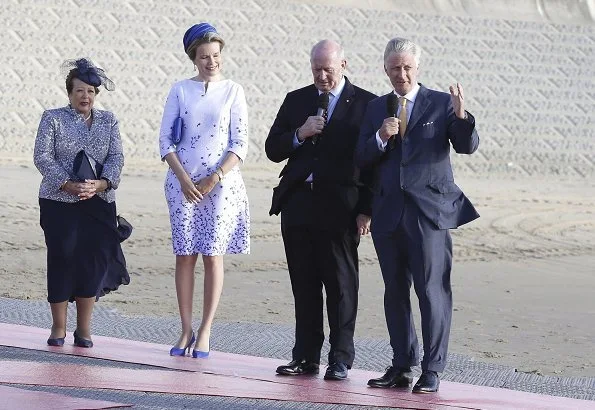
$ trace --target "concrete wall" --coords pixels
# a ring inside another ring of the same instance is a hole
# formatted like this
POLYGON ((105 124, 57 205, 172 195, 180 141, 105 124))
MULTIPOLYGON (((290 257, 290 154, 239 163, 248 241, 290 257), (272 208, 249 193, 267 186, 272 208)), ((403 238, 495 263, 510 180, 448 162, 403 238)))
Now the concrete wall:
POLYGON ((285 92, 310 83, 309 49, 318 39, 333 38, 345 44, 351 81, 376 93, 387 93, 391 87, 382 69, 382 53, 387 40, 397 35, 410 37, 423 47, 420 81, 429 87, 444 90, 457 80, 465 86, 468 109, 475 115, 482 142, 477 156, 455 158, 456 173, 479 177, 554 176, 591 179, 595 174, 595 38, 592 1, 535 1, 429 0, 414 2, 416 9, 406 8, 407 1, 362 1, 358 7, 332 0, 317 4, 271 0, 3 0, 0 10, 0 89, 0 162, 30 162, 38 121, 43 110, 68 103, 59 67, 64 59, 87 56, 105 69, 118 88, 113 92, 102 91, 96 105, 115 112, 120 120, 128 170, 158 165, 157 140, 164 100, 172 82, 194 75, 192 65, 183 52, 181 37, 189 25, 206 20, 215 25, 229 44, 224 51, 226 76, 243 84, 250 105, 251 141, 248 166, 268 165, 262 146, 285 92), (518 18, 503 18, 504 8, 518 18))

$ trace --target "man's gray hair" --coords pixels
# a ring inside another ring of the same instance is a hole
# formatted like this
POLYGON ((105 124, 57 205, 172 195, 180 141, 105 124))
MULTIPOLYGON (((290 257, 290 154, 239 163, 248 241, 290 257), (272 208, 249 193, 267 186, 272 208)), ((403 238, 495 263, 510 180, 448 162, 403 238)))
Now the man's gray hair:
POLYGON ((322 49, 328 52, 329 51, 336 54, 336 57, 340 60, 345 60, 345 55, 343 47, 338 43, 332 40, 321 40, 312 47, 310 54, 310 60, 312 60, 317 52, 322 49))
POLYGON ((392 39, 387 43, 384 53, 384 63, 391 53, 408 53, 413 55, 415 61, 417 66, 419 66, 420 59, 421 55, 421 48, 416 44, 410 40, 402 38, 397 37, 392 39))

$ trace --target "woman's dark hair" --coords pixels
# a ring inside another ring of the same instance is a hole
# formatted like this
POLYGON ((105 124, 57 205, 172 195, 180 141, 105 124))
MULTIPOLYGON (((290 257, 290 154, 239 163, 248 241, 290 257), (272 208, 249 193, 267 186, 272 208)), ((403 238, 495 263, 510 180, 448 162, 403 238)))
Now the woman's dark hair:
MULTIPOLYGON (((66 89, 69 96, 72 92, 73 88, 73 81, 75 78, 80 80, 79 76, 79 72, 77 68, 73 68, 75 69, 70 70, 67 76, 65 81, 66 85, 66 89)), ((98 87, 94 86, 95 92, 97 95, 100 91, 98 87)))

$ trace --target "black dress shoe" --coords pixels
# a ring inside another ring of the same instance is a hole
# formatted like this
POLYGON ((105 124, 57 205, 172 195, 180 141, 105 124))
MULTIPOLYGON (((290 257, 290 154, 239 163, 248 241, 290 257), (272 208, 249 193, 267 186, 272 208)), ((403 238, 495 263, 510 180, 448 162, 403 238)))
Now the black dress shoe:
POLYGON ((329 364, 324 376, 324 380, 343 380, 347 379, 348 373, 348 366, 343 363, 338 362, 334 362, 329 364))
POLYGON ((286 375, 293 376, 300 375, 319 374, 319 364, 314 362, 307 361, 303 359, 301 360, 293 360, 286 365, 279 366, 276 370, 277 373, 281 375, 286 375))
POLYGON ((411 370, 410 368, 400 368, 391 366, 387 368, 385 373, 382 377, 374 379, 370 379, 367 384, 372 387, 382 388, 403 387, 407 387, 411 384, 413 380, 411 370))
POLYGON ((48 338, 47 343, 50 346, 54 346, 58 347, 63 346, 65 341, 65 337, 61 337, 63 338, 48 338))
POLYGON ((422 374, 414 386, 412 390, 413 393, 433 393, 438 391, 439 387, 439 381, 440 383, 439 377, 437 373, 432 371, 423 371, 422 374))
POLYGON ((93 344, 92 340, 86 339, 83 338, 78 336, 77 330, 75 330, 73 335, 74 337, 74 344, 79 347, 88 348, 92 348, 93 344))

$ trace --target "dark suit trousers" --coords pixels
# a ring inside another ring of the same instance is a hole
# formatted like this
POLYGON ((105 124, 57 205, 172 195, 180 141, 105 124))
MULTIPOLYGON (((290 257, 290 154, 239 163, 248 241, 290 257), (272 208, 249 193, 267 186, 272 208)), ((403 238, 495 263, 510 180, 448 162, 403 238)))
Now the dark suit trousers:
MULTIPOLYGON (((296 328, 295 333, 295 343, 292 353, 293 359, 304 359, 319 363, 321 349, 324 341, 323 298, 323 286, 326 294, 327 313, 330 331, 329 338, 330 348, 328 362, 341 362, 351 367, 355 355, 353 338, 357 312, 359 280, 357 247, 359 243, 359 237, 355 231, 350 229, 340 232, 319 229, 314 223, 287 224, 282 222, 282 232, 295 305, 296 328)), ((301 189, 295 196, 307 196, 313 194, 301 189)), ((304 208, 305 217, 304 221, 308 220, 308 208, 304 208)))
POLYGON ((450 278, 452 259, 452 244, 449 230, 440 230, 418 210, 420 209, 406 196, 401 221, 396 231, 391 233, 372 233, 385 285, 384 305, 391 346, 393 350, 393 366, 400 367, 416 366, 419 362, 419 348, 410 304, 410 289, 412 281, 419 300, 421 319, 424 354, 421 365, 423 370, 441 372, 445 369, 452 312, 452 298, 450 278))

